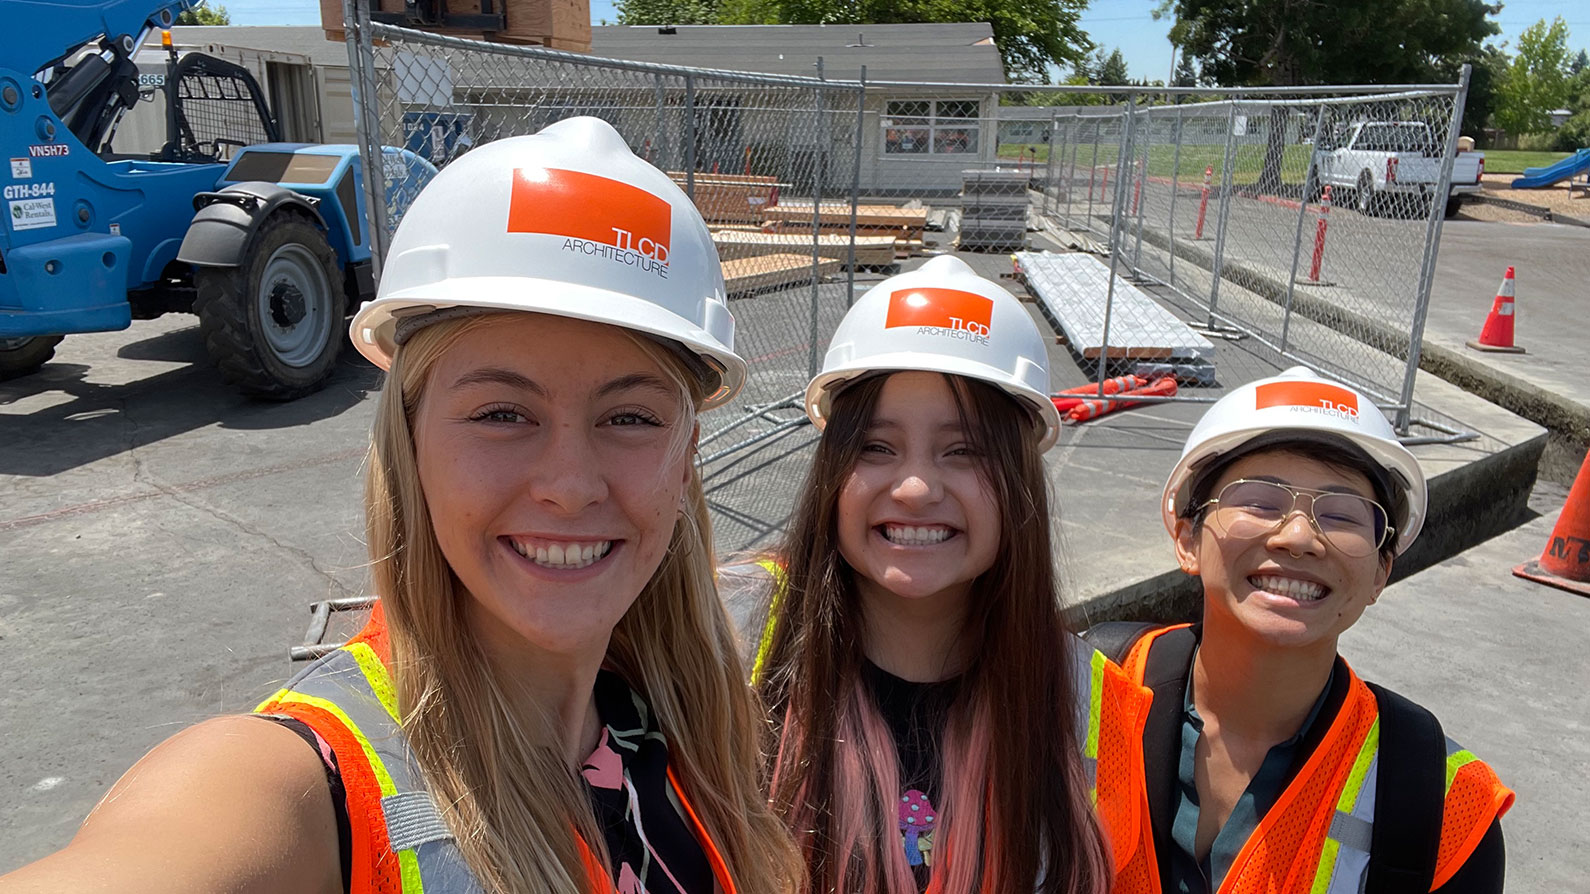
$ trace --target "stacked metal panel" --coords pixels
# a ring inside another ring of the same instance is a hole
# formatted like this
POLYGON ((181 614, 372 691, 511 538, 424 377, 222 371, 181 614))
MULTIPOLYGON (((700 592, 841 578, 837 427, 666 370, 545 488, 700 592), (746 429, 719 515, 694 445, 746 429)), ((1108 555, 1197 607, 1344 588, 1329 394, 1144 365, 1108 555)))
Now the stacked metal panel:
POLYGON ((1026 171, 1003 169, 963 170, 962 211, 958 247, 965 250, 1004 251, 1017 251, 1026 249, 1029 175, 1026 171))

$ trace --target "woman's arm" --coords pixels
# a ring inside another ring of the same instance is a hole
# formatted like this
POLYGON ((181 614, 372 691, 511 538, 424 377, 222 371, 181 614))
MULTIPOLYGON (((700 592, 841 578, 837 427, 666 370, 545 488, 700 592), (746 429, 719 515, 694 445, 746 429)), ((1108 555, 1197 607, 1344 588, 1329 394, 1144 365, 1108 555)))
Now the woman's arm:
POLYGON ((336 894, 342 890, 337 829, 323 764, 298 735, 280 725, 244 715, 209 720, 175 735, 140 760, 106 793, 67 848, 0 878, 0 894, 41 894, 65 891, 169 892, 320 892, 336 894))

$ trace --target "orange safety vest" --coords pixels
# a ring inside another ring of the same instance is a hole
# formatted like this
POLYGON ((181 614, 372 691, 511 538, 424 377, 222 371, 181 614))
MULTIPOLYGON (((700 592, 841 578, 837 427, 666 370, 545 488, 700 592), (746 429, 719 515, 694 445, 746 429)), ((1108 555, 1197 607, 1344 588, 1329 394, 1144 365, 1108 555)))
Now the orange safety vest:
MULTIPOLYGON (((1357 894, 1369 868, 1380 726, 1376 696, 1348 667, 1349 691, 1328 732, 1240 851, 1219 887, 1218 894, 1357 894)), ((1108 787, 1111 801, 1137 805, 1118 819, 1100 813, 1115 856, 1115 894, 1160 894, 1160 877, 1149 816, 1142 730, 1147 716, 1147 703, 1133 705, 1135 712, 1112 717, 1107 710, 1099 723, 1105 732, 1118 727, 1124 732, 1101 739, 1098 773, 1101 805, 1108 787)), ((1446 794, 1432 891, 1448 881, 1472 854, 1492 824, 1511 806, 1514 797, 1488 765, 1447 739, 1446 794)), ((1191 625, 1180 625, 1150 632, 1133 645, 1124 663, 1124 676, 1137 685, 1143 684, 1150 647, 1159 636, 1191 625)))
MULTIPOLYGON (((398 719, 395 688, 389 670, 390 653, 382 608, 378 602, 364 630, 349 642, 311 665, 255 709, 255 713, 290 716, 308 725, 334 750, 345 789, 352 851, 350 890, 354 894, 477 894, 483 887, 467 866, 425 785, 424 778, 404 738, 398 719)), ((670 766, 668 777, 673 791, 706 854, 721 894, 734 894, 735 888, 725 861, 685 795, 683 787, 670 766)), ((578 841, 591 892, 615 893, 616 884, 585 841, 578 841)))

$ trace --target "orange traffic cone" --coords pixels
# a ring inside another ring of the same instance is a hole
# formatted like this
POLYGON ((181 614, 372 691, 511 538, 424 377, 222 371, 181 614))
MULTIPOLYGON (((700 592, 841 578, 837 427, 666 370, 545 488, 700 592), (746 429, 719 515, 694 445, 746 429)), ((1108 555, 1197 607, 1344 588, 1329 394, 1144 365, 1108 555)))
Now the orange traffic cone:
POLYGON ((1506 271, 1490 312, 1484 323, 1479 339, 1466 342, 1469 347, 1486 352, 1511 353, 1525 353, 1525 349, 1514 345, 1514 301, 1515 295, 1514 268, 1510 266, 1506 271))
POLYGON ((1539 559, 1518 566, 1512 571, 1516 576, 1557 587, 1585 596, 1590 597, 1590 455, 1587 455, 1571 489, 1548 544, 1539 559))

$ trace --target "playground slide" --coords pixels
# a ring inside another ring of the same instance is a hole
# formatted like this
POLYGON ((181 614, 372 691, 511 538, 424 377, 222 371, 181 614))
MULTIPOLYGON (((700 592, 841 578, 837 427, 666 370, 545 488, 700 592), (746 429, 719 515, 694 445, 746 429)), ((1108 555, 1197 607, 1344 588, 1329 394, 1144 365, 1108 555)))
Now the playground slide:
POLYGON ((1590 148, 1582 149, 1550 166, 1527 168, 1521 177, 1515 178, 1510 185, 1514 189, 1530 189, 1547 187, 1582 173, 1590 173, 1590 148))

